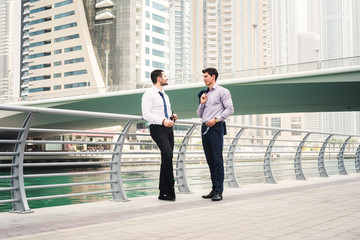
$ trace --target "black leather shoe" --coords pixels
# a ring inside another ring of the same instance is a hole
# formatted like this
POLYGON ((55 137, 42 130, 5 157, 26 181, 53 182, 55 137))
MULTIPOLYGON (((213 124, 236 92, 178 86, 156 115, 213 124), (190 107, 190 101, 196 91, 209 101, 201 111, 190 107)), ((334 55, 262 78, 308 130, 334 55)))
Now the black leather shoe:
POLYGON ((221 201, 223 198, 221 193, 217 192, 216 192, 212 198, 212 201, 221 201))
POLYGON ((169 194, 160 194, 158 197, 159 200, 174 201, 175 201, 175 198, 170 196, 169 194))
POLYGON ((203 195, 202 198, 207 199, 212 198, 215 194, 216 193, 213 189, 208 195, 203 195))

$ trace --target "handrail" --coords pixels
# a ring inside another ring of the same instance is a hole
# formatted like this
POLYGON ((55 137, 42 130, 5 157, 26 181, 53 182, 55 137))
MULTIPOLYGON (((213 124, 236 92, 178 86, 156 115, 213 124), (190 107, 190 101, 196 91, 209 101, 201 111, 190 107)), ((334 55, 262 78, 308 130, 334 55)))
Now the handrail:
MULTIPOLYGON (((0 127, 1 131, 17 135, 16 139, 1 139, 0 144, 0 182, 1 186, 0 197, 0 205, 12 204, 12 212, 28 213, 32 212, 27 201, 95 195, 106 195, 117 201, 128 201, 130 192, 156 190, 160 160, 160 154, 147 129, 136 130, 136 124, 145 122, 141 116, 33 107, 0 105, 0 111, 14 111, 28 113, 23 125, 19 127, 0 127), (126 124, 118 131, 107 132, 90 130, 31 128, 31 120, 40 114, 50 114, 72 116, 81 116, 87 118, 125 120, 126 124), (73 192, 55 195, 45 192, 40 196, 32 190, 54 188, 59 189, 73 187, 73 192), (50 179, 55 177, 60 179, 68 177, 79 179, 74 182, 64 182, 48 183, 46 179, 50 179), (64 172, 63 167, 83 166, 70 172, 64 172), (43 132, 57 137, 50 139, 39 138, 43 132), (40 178, 44 181, 41 185, 31 183, 31 179, 40 178), (81 151, 69 150, 74 147, 82 147, 81 151), (3 197, 2 193, 9 193, 10 198, 3 197), (31 169, 30 173, 24 172, 24 168, 31 169), (35 134, 38 139, 32 139, 31 134, 35 134), (96 152, 89 148, 98 146, 96 152), (98 134, 104 137, 96 140, 98 134), (44 167, 52 172, 42 171, 44 167), (7 169, 10 169, 7 175, 3 175, 7 169), (82 171, 87 167, 92 167, 87 171, 82 171), (55 148, 47 151, 45 147, 55 148)), ((230 187, 238 187, 250 181, 261 181, 265 183, 275 183, 287 177, 304 180, 316 173, 323 178, 336 174, 353 173, 360 172, 360 135, 308 131, 293 129, 227 124, 228 134, 224 140, 224 151, 225 183, 230 187), (263 133, 257 136, 257 131, 263 133)), ((193 186, 210 184, 209 173, 201 143, 200 121, 178 120, 174 128, 176 141, 174 152, 175 185, 180 193, 190 193, 193 186)))

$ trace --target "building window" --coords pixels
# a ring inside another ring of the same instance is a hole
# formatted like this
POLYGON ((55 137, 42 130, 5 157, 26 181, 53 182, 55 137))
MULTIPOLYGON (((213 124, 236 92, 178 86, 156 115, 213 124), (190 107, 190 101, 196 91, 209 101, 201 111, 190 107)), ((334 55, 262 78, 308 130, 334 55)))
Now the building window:
POLYGON ((156 14, 152 14, 152 19, 159 22, 164 23, 165 23, 165 18, 156 14))
MULTIPOLYGON (((271 118, 271 127, 277 128, 281 128, 281 118, 279 117, 275 117, 277 118, 271 118)), ((271 133, 273 135, 275 135, 277 131, 278 130, 272 130, 271 133)))
POLYGON ((50 75, 42 75, 44 76, 31 77, 30 76, 29 81, 34 81, 43 80, 50 79, 50 75))
POLYGON ((145 24, 145 28, 146 30, 150 30, 150 24, 146 23, 145 24))
POLYGON ((73 34, 75 35, 71 35, 57 38, 54 39, 54 42, 60 42, 74 39, 79 38, 79 34, 73 34))
POLYGON ((56 61, 55 63, 54 61, 54 66, 60 66, 62 64, 61 61, 56 61))
POLYGON ((29 93, 41 92, 46 91, 50 91, 50 87, 41 87, 39 88, 29 89, 29 93))
POLYGON ((146 66, 150 66, 150 60, 146 59, 145 60, 145 64, 146 66))
POLYGON ((31 21, 31 22, 28 24, 33 25, 49 21, 51 21, 52 18, 51 17, 48 17, 44 18, 31 21))
POLYGON ((54 19, 58 19, 73 15, 75 15, 75 11, 70 11, 68 12, 67 12, 55 15, 54 18, 54 19))
POLYGON ((145 73, 145 77, 148 78, 150 78, 150 72, 146 71, 145 73))
POLYGON ((152 27, 152 31, 155 32, 162 34, 165 34, 165 29, 160 27, 159 27, 153 25, 152 27))
POLYGON ((53 90, 57 90, 61 89, 61 85, 55 85, 54 87, 53 85, 53 90))
POLYGON ((150 18, 150 14, 149 11, 146 11, 145 14, 146 14, 146 18, 150 18))
POLYGON ((54 54, 61 54, 62 53, 62 49, 56 49, 58 50, 54 50, 54 54))
POLYGON ((150 4, 150 0, 146 0, 146 6, 149 6, 150 4))
POLYGON ((163 57, 164 59, 165 55, 165 52, 159 50, 153 49, 152 51, 152 55, 160 57, 163 57))
POLYGON ((81 82, 79 83, 65 84, 64 87, 64 89, 72 88, 83 87, 87 86, 87 83, 85 82, 81 82))
POLYGON ((145 49, 145 53, 148 54, 150 53, 150 48, 146 47, 145 49))
POLYGON ((30 14, 34 14, 35 13, 44 11, 52 8, 50 4, 49 6, 46 6, 31 10, 30 9, 30 14))
POLYGON ((301 117, 291 117, 291 122, 301 122, 301 117))
POLYGON ((30 44, 29 47, 32 48, 30 47, 35 47, 44 45, 51 44, 51 40, 46 40, 48 41, 43 41, 30 44))
POLYGON ((153 43, 158 45, 165 46, 165 41, 161 39, 153 37, 152 40, 153 43))
POLYGON ((38 69, 51 67, 51 64, 41 64, 37 65, 31 66, 30 65, 29 70, 33 70, 38 69))
POLYGON ((42 57, 51 55, 51 52, 42 52, 44 53, 40 53, 29 55, 29 59, 32 59, 42 57))
POLYGON ((146 42, 149 42, 150 40, 150 38, 147 34, 145 37, 146 42))
POLYGON ((75 51, 82 50, 82 47, 80 46, 74 46, 76 47, 71 47, 65 48, 65 52, 70 52, 75 51))
POLYGON ((55 3, 54 7, 55 5, 55 8, 58 7, 73 3, 73 0, 66 0, 61 2, 55 3))
POLYGON ((30 36, 34 36, 46 33, 51 32, 51 29, 42 29, 44 30, 39 30, 34 32, 30 32, 29 34, 30 36))
POLYGON ((87 74, 87 70, 85 69, 81 70, 77 70, 77 71, 66 72, 64 73, 64 77, 73 76, 78 75, 87 74))
POLYGON ((77 23, 75 22, 67 24, 66 24, 54 27, 54 31, 56 31, 69 28, 76 27, 77 25, 77 23))
POLYGON ((56 73, 52 76, 55 78, 60 78, 62 74, 60 73, 56 73))
POLYGON ((156 61, 152 61, 152 67, 157 68, 165 69, 165 65, 166 64, 162 63, 156 61))
POLYGON ((156 2, 152 2, 152 7, 156 9, 161 11, 166 12, 168 8, 167 7, 156 2))
POLYGON ((80 58, 78 58, 66 60, 65 59, 64 64, 71 64, 80 62, 84 62, 84 58, 82 57, 80 58))

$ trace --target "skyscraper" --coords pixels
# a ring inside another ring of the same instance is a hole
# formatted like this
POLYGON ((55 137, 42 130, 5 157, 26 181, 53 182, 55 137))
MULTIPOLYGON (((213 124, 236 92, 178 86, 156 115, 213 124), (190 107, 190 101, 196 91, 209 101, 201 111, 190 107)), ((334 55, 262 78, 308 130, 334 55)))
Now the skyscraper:
POLYGON ((0 102, 7 102, 12 101, 18 98, 19 94, 19 76, 20 70, 19 66, 20 58, 20 22, 21 17, 18 13, 20 10, 21 6, 18 1, 12 0, 0 0, 0 69, 0 102))
POLYGON ((191 48, 191 17, 192 19, 191 10, 191 0, 171 0, 170 17, 170 35, 171 39, 170 44, 170 59, 173 59, 170 63, 170 77, 178 79, 177 82, 178 82, 183 78, 187 78, 191 76, 192 57, 191 48))
POLYGON ((165 0, 151 0, 139 1, 126 0, 122 1, 102 0, 85 0, 81 1, 67 0, 61 0, 53 2, 36 0, 23 0, 23 44, 22 59, 21 94, 24 99, 31 100, 79 95, 104 92, 107 87, 118 90, 135 89, 150 81, 150 73, 153 68, 160 68, 169 71, 169 2, 165 0))
MULTIPOLYGON (((308 16, 308 29, 315 38, 319 35, 319 40, 320 44, 317 58, 322 61, 321 66, 324 67, 339 67, 338 63, 336 59, 350 57, 353 53, 353 40, 356 39, 356 35, 358 35, 352 26, 355 24, 354 19, 351 9, 359 5, 352 6, 352 3, 357 1, 339 0, 307 0, 308 16), (330 60, 335 59, 335 61, 323 61, 326 60, 330 60)), ((330 132, 339 132, 347 134, 355 134, 357 131, 357 118, 359 121, 359 115, 354 112, 325 112, 323 113, 308 113, 305 115, 306 121, 306 127, 311 130, 330 132)))
POLYGON ((204 67, 216 67, 220 73, 220 78, 230 78, 240 76, 240 70, 271 66, 271 40, 270 17, 270 0, 257 1, 245 0, 236 1, 228 0, 200 0, 198 1, 193 1, 192 39, 193 43, 193 75, 199 74, 204 67), (234 74, 237 70, 239 74, 234 74))
POLYGON ((294 0, 289 0, 285 1, 281 0, 271 0, 271 20, 272 44, 271 48, 272 54, 272 62, 273 66, 283 65, 297 63, 297 33, 296 26, 297 28, 296 17, 296 4, 294 0))

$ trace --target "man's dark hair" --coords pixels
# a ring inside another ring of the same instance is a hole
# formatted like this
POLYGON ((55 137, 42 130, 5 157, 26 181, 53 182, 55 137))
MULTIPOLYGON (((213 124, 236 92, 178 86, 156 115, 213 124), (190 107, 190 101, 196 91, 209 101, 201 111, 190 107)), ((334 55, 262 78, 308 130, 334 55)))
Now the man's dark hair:
POLYGON ((218 73, 217 69, 213 68, 205 68, 207 69, 203 69, 202 72, 202 73, 206 73, 206 72, 211 76, 215 75, 215 81, 216 81, 218 77, 218 73))
POLYGON ((157 81, 157 78, 160 77, 162 77, 162 75, 164 71, 160 69, 157 69, 151 72, 151 79, 154 85, 157 81))

